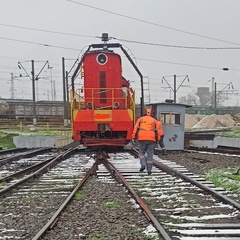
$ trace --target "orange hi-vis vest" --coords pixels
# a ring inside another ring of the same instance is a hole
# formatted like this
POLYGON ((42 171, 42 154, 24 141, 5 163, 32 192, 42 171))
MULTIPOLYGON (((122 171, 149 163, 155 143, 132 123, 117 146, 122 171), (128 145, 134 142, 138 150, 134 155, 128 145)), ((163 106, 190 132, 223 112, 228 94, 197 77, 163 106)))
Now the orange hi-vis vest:
POLYGON ((135 125, 132 136, 132 139, 136 139, 140 141, 143 140, 155 141, 158 139, 157 134, 157 122, 153 117, 149 116, 143 116, 138 119, 135 125))

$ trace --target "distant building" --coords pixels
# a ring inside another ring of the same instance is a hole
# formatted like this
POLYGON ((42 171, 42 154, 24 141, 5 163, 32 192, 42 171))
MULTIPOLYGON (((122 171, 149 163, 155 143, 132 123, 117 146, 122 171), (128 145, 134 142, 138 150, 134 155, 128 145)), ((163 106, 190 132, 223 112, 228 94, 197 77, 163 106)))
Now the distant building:
MULTIPOLYGON (((31 100, 15 99, 0 99, 0 117, 5 117, 13 119, 28 119, 33 117, 33 101, 31 100)), ((62 118, 63 118, 64 113, 64 109, 63 102, 61 101, 37 101, 36 104, 36 110, 37 118, 57 117, 62 118)))

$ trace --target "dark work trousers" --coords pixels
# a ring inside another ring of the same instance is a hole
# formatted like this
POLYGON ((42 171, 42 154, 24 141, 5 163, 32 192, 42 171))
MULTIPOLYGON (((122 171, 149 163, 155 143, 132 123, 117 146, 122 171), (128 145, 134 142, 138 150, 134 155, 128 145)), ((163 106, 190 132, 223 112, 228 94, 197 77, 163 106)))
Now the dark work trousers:
POLYGON ((150 171, 152 170, 153 158, 154 148, 156 144, 156 142, 154 141, 144 140, 140 140, 139 143, 139 155, 141 167, 147 167, 147 170, 150 171))
POLYGON ((164 135, 162 135, 159 141, 159 144, 162 149, 165 149, 165 146, 163 141, 164 137, 164 135))
POLYGON ((164 139, 164 135, 162 135, 159 141, 159 146, 162 148, 164 156, 166 153, 166 149, 163 141, 164 139))

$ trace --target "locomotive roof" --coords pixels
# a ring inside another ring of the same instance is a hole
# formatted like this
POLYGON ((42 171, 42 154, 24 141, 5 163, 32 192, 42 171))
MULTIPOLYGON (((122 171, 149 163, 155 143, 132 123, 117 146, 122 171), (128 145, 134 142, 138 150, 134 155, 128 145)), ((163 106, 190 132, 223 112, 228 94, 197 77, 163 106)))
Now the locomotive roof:
POLYGON ((120 55, 116 53, 112 50, 110 50, 106 49, 108 50, 100 49, 98 50, 92 50, 85 53, 85 54, 96 53, 113 53, 118 55, 120 55))
POLYGON ((183 106, 187 108, 193 107, 190 105, 178 103, 175 103, 171 102, 173 103, 165 102, 157 102, 155 103, 151 103, 147 104, 147 106, 160 105, 173 105, 177 106, 175 105, 179 106, 183 106))

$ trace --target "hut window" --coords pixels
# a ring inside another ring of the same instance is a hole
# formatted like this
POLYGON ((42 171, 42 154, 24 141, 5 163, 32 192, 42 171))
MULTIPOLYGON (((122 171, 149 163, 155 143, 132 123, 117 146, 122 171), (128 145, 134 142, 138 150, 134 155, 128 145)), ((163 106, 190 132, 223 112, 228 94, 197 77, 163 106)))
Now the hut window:
POLYGON ((172 126, 170 125, 174 126, 178 126, 181 125, 180 119, 181 115, 181 113, 173 112, 160 112, 159 114, 159 118, 161 122, 165 125, 172 126))

